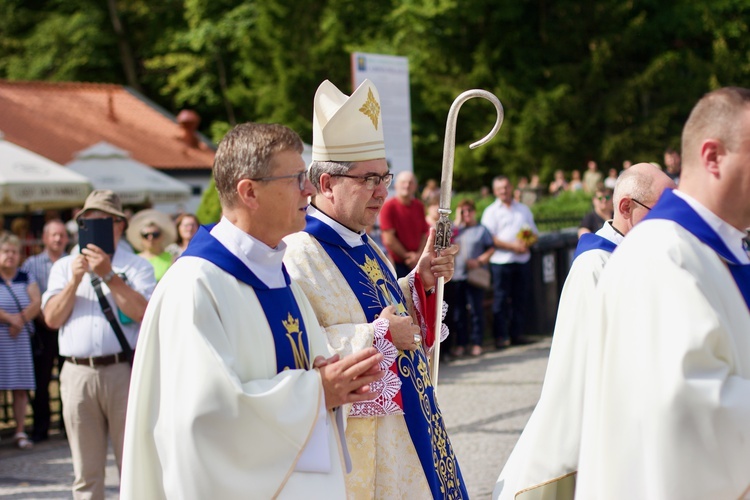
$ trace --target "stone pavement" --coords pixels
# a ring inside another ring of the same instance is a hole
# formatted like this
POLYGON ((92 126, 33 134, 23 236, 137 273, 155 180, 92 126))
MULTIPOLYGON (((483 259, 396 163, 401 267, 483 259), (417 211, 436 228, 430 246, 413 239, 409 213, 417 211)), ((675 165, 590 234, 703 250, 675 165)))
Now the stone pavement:
MULTIPOLYGON (((538 400, 546 367, 551 337, 538 337, 539 343, 499 351, 489 350, 479 358, 466 357, 440 367, 438 397, 451 440, 465 479, 470 496, 474 499, 490 499, 495 481, 538 400)), ((71 497, 72 465, 67 441, 58 436, 53 436, 49 441, 38 444, 31 451, 18 451, 7 438, 0 442, 0 499, 66 499, 71 497)), ((113 455, 109 452, 107 468, 107 499, 118 499, 118 480, 113 455)))

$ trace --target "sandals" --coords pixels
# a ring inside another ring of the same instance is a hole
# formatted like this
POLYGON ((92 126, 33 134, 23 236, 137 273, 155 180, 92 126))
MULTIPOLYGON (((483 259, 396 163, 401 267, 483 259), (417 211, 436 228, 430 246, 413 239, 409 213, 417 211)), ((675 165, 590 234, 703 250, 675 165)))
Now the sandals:
POLYGON ((25 432, 19 432, 14 435, 13 439, 14 439, 16 445, 19 449, 26 450, 33 448, 33 443, 25 432))

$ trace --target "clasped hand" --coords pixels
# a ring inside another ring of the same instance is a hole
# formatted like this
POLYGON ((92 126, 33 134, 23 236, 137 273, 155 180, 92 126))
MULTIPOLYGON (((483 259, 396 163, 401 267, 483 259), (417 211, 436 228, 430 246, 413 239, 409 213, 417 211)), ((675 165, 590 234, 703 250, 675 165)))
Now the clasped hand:
POLYGON ((371 390, 370 384, 382 378, 384 372, 380 369, 379 364, 383 359, 383 355, 377 351, 373 346, 340 359, 338 354, 326 359, 322 356, 317 356, 313 363, 313 368, 319 370, 324 392, 326 407, 331 409, 342 405, 374 399, 378 395, 371 390))

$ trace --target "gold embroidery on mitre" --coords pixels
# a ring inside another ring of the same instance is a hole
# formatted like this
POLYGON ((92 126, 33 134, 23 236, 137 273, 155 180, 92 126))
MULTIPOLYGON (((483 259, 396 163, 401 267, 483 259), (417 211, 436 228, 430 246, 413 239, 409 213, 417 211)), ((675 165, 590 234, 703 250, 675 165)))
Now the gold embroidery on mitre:
POLYGON ((380 114, 380 106, 374 97, 372 90, 368 87, 368 94, 367 99, 363 105, 359 110, 361 112, 370 118, 376 130, 378 129, 378 118, 380 114))

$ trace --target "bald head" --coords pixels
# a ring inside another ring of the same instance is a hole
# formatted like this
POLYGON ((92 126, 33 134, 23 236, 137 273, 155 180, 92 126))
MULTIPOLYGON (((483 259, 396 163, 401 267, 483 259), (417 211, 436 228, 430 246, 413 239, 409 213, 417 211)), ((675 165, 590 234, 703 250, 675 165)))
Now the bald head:
POLYGON ((682 159, 683 175, 691 176, 701 166, 702 146, 707 139, 714 139, 719 141, 731 150, 737 149, 743 132, 737 124, 750 106, 750 90, 736 87, 727 87, 708 93, 696 104, 686 122, 682 134, 682 159))
POLYGON ((627 234, 632 227, 645 217, 650 209, 658 200, 664 190, 668 188, 674 189, 676 185, 665 173, 651 163, 638 163, 625 170, 618 178, 614 191, 614 211, 613 226, 623 234, 627 234))
POLYGON ((403 171, 396 175, 395 184, 395 193, 397 197, 403 201, 410 201, 414 196, 417 189, 417 180, 414 174, 409 171, 403 171))
POLYGON ((692 110, 683 130, 682 143, 682 153, 683 159, 679 190, 691 196, 713 213, 732 226, 743 231, 750 225, 750 89, 729 87, 717 90, 705 95, 692 110))

